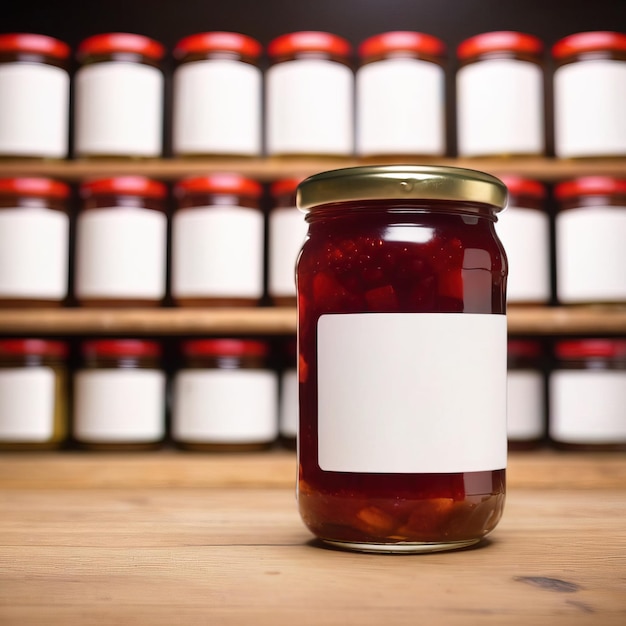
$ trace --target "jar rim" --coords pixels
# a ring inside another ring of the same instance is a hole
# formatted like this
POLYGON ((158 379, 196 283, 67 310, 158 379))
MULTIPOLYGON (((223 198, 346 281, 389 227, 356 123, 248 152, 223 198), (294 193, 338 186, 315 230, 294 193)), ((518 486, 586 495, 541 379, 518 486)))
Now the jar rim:
POLYGON ((53 179, 45 178, 29 178, 6 178, 0 179, 0 194, 10 195, 51 197, 63 199, 67 199, 71 190, 68 185, 62 182, 53 179))
POLYGON ((41 54, 61 59, 67 59, 70 54, 70 48, 65 42, 49 36, 31 33, 8 33, 0 35, 0 52, 27 52, 41 54))
POLYGON ((269 353, 267 344, 261 341, 245 339, 221 338, 219 339, 206 339, 190 340, 183 343, 182 349, 185 356, 265 356, 269 353))
POLYGON ((164 54, 164 46, 157 41, 146 36, 132 33, 115 32, 113 33, 105 33, 92 36, 82 41, 79 45, 77 51, 77 57, 81 60, 90 55, 107 54, 118 52, 135 53, 148 57, 155 60, 160 60, 164 54))
POLYGON ((508 51, 524 53, 535 55, 541 54, 544 48, 543 43, 538 37, 525 33, 514 31, 491 31, 493 32, 482 33, 466 39, 460 43, 457 49, 457 56, 463 60, 492 52, 508 51))
POLYGON ((364 58, 382 55, 390 52, 403 51, 427 54, 434 56, 440 56, 446 53, 446 47, 443 41, 435 36, 415 31, 389 31, 368 38, 361 43, 358 50, 359 55, 364 58))
POLYGON ((261 44, 255 39, 251 37, 240 33, 221 31, 212 31, 193 34, 181 39, 176 45, 173 52, 175 58, 180 59, 190 54, 218 51, 235 52, 243 56, 256 58, 260 56, 262 49, 261 44))
POLYGON ((512 175, 500 176, 503 183, 507 186, 510 196, 524 195, 533 197, 539 199, 544 199, 546 196, 546 188, 540 181, 512 175))
POLYGON ((82 354, 89 357, 100 356, 140 357, 144 356, 149 357, 157 357, 161 355, 161 349, 158 343, 152 341, 132 339, 104 339, 87 341, 82 344, 82 354))
POLYGON ((14 339, 0 340, 0 355, 32 355, 49 356, 66 357, 68 352, 67 344, 63 342, 40 339, 24 338, 26 339, 14 339))
POLYGON ((256 198, 260 196, 262 191, 261 185, 256 181, 234 173, 230 174, 222 173, 199 177, 188 178, 178 182, 174 190, 178 196, 194 193, 221 193, 251 196, 256 198))
POLYGON ((268 55, 273 58, 287 56, 299 52, 324 52, 341 57, 349 56, 351 53, 351 44, 345 39, 337 35, 323 31, 300 31, 282 35, 272 40, 269 44, 267 48, 268 55))
POLYGON ((489 206, 495 212, 499 212, 506 206, 508 194, 506 186, 496 177, 480 171, 454 167, 425 165, 374 165, 344 168, 318 173, 304 180, 298 187, 296 199, 297 207, 304 212, 309 212, 320 206, 336 203, 375 200, 411 201, 428 200, 472 203, 489 206))
POLYGON ((115 194, 145 196, 157 198, 164 198, 167 192, 167 188, 163 183, 141 176, 125 176, 102 179, 97 179, 83 183, 80 187, 80 194, 84 198, 100 194, 115 194))
POLYGON ((568 340, 557 343, 555 350, 557 357, 564 359, 589 358, 617 358, 626 356, 626 341, 613 339, 583 339, 581 340, 568 340))
POLYGON ((555 196, 557 200, 564 200, 579 196, 606 195, 617 195, 626 194, 626 179, 602 176, 590 176, 588 177, 583 177, 560 183, 554 189, 555 196))
POLYGON ((626 51, 626 33, 610 31, 586 31, 572 34, 561 39, 555 43, 552 49, 552 54, 554 58, 561 59, 581 53, 607 50, 616 51, 626 51))

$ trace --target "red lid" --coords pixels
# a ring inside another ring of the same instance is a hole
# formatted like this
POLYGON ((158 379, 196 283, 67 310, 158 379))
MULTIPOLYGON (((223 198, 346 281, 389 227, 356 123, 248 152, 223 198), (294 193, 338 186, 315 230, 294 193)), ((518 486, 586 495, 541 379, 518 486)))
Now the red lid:
POLYGON ((27 33, 11 33, 0 35, 0 52, 8 53, 15 52, 22 52, 40 54, 66 60, 70 53, 70 49, 67 44, 57 39, 43 35, 27 33))
POLYGON ((179 59, 189 54, 219 51, 235 52, 243 56, 256 58, 261 54, 262 48, 260 43, 256 40, 248 36, 242 34, 230 32, 207 32, 191 35, 181 40, 177 43, 173 53, 175 57, 179 59))
POLYGON ((626 33, 622 33, 609 31, 591 31, 573 34, 561 39, 553 46, 552 51, 553 56, 559 59, 585 52, 602 51, 606 50, 615 51, 626 51, 626 33))
POLYGON ((142 35, 127 33, 106 33, 93 36, 82 41, 79 46, 77 51, 77 55, 79 59, 92 55, 105 55, 110 53, 119 52, 136 53, 157 60, 161 59, 164 54, 164 47, 158 42, 142 35))
POLYGON ((351 46, 349 42, 343 38, 327 32, 315 31, 301 31, 283 35, 271 41, 267 49, 269 56, 274 58, 288 56, 298 52, 325 52, 335 56, 341 57, 350 55, 351 51, 351 46))
POLYGON ((508 341, 507 346, 509 356, 520 357, 539 357, 541 354, 541 347, 539 343, 535 341, 529 340, 512 339, 508 341))
POLYGON ((124 177, 119 177, 93 180, 85 183, 80 186, 80 194, 84 198, 100 194, 112 194, 146 196, 156 198, 164 198, 167 193, 167 189, 165 185, 157 181, 147 178, 139 176, 128 176, 124 177))
POLYGON ((445 54, 445 44, 439 39, 430 35, 412 31, 392 31, 370 37, 360 44, 358 52, 361 57, 383 56, 388 53, 392 52, 403 51, 420 53, 435 56, 439 56, 445 54))
POLYGON ((243 339, 229 339, 212 339, 192 340, 183 343, 183 353, 187 356, 266 356, 268 352, 268 347, 266 343, 260 341, 243 339))
POLYGON ((613 358, 626 357, 626 340, 608 339, 585 339, 583 340, 570 340, 557 343, 555 350, 558 357, 564 359, 589 358, 613 358))
POLYGON ((62 342, 37 339, 8 339, 4 340, 0 340, 0 354, 5 355, 34 355, 63 357, 67 356, 67 345, 62 342))
POLYGON ((161 352, 160 346, 155 342, 142 340, 128 339, 103 339, 84 342, 82 346, 82 352, 84 356, 121 356, 136 357, 149 356, 156 357, 160 356, 161 352))
POLYGON ((530 196, 539 199, 543 199, 546 195, 546 189, 544 185, 538 181, 511 175, 500 176, 500 180, 506 185, 511 196, 530 196))
POLYGON ((615 195, 626 194, 626 179, 620 179, 611 177, 597 176, 583 177, 558 184, 554 189, 555 197, 559 200, 563 200, 578 196, 595 195, 615 195))
POLYGON ((295 195, 297 188, 299 184, 303 179, 299 178, 291 178, 289 179, 284 179, 275 181, 270 187, 270 192, 273 197, 276 197, 286 195, 295 195))
POLYGON ((5 194, 31 196, 53 197, 64 199, 68 197, 70 192, 69 186, 64 183, 54 180, 46 178, 6 178, 0 180, 0 194, 5 194))
POLYGON ((191 193, 218 193, 242 195, 255 197, 259 197, 262 192, 262 188, 260 184, 255 181, 236 174, 215 174, 210 176, 189 178, 181 181, 175 187, 176 194, 180 196, 191 193))
POLYGON ((534 55, 540 54, 543 50, 543 42, 538 38, 528 34, 512 31, 495 31, 477 35, 461 42, 457 49, 457 54, 460 59, 467 59, 491 52, 508 51, 524 53, 534 55))

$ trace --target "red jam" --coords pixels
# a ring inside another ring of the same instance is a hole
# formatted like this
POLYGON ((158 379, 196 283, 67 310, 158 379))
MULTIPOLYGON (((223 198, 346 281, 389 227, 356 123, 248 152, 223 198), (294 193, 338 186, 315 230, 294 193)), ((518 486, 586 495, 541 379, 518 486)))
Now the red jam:
MULTIPOLYGON (((375 545, 389 546, 389 550, 419 551, 451 548, 474 543, 492 531, 502 514, 505 491, 505 469, 446 473, 380 473, 324 471, 318 463, 318 400, 317 329, 320 316, 331 313, 434 313, 505 314, 506 258, 494 230, 496 203, 477 203, 471 195, 464 201, 462 191, 452 182, 447 191, 426 191, 422 197, 419 186, 404 199, 381 197, 386 191, 357 189, 358 199, 344 201, 350 194, 341 194, 340 201, 314 202, 302 206, 306 190, 301 188, 299 208, 308 210, 309 234, 303 247, 297 270, 298 289, 300 414, 298 499, 301 516, 311 531, 322 540, 366 550, 375 545)), ((453 168, 389 167, 407 171, 409 178, 417 171, 444 177, 453 168)), ((384 167, 353 168, 370 171, 374 179, 384 167)))

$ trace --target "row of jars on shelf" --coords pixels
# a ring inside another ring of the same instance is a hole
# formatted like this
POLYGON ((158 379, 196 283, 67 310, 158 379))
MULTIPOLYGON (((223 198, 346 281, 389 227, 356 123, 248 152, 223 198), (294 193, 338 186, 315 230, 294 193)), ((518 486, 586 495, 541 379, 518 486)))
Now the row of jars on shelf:
MULTIPOLYGON (((0 340, 0 449, 33 449, 60 446, 70 440, 89 449, 148 448, 162 444, 167 437, 184 448, 203 450, 256 449, 270 446, 280 437, 291 447, 296 440, 298 416, 298 399, 295 340, 286 338, 272 349, 281 353, 272 355, 267 341, 245 338, 218 338, 185 340, 178 347, 183 359, 171 376, 169 391, 159 342, 135 339, 99 339, 81 343, 81 361, 68 385, 67 344, 59 341, 15 338, 0 340)), ((549 438, 557 444, 626 448, 626 341, 613 338, 557 340, 549 362, 543 343, 530 339, 510 339, 508 347, 508 436, 511 447, 535 447, 549 438)))
MULTIPOLYGON (((275 181, 269 189, 272 205, 266 216, 259 203, 264 189, 258 182, 235 174, 224 173, 181 180, 173 188, 176 206, 169 221, 169 190, 163 183, 142 177, 123 177, 93 180, 80 185, 81 205, 73 231, 68 206, 70 187, 59 181, 37 178, 0 179, 0 306, 49 305, 65 302, 68 296, 70 253, 73 249, 73 294, 78 304, 102 306, 156 306, 166 298, 168 266, 168 230, 171 220, 169 278, 169 292, 177 306, 256 306, 264 299, 265 291, 275 305, 294 305, 296 293, 294 267, 308 227, 302 213, 296 209, 297 178, 275 181)), ((560 208, 555 215, 557 300, 562 304, 626 302, 626 246, 626 179, 596 176, 580 178, 558 184, 552 192, 560 208)), ((510 194, 509 207, 500 216, 495 228, 503 242, 509 261, 508 302, 544 304, 552 302, 551 258, 552 220, 546 204, 550 190, 539 181, 513 176, 503 177, 510 194)))
MULTIPOLYGON (((306 155, 361 156, 408 155, 441 156, 450 151, 446 130, 446 45, 434 36, 412 31, 386 32, 361 42, 356 73, 351 66, 351 44, 333 33, 308 31, 285 34, 266 46, 270 64, 264 71, 259 65, 263 46, 251 37, 237 33, 213 32, 194 34, 179 42, 172 53, 177 61, 172 83, 172 151, 175 156, 229 155, 244 156, 306 155)), ((163 45, 140 34, 108 33, 87 38, 76 49, 79 66, 73 78, 74 157, 158 157, 163 154, 164 78, 161 63, 165 53, 163 45)), ((486 32, 461 42, 457 51, 456 96, 458 155, 463 156, 540 155, 546 151, 544 44, 537 37, 517 31, 486 32)), ((572 34, 556 43, 551 51, 555 64, 553 83, 554 151, 559 158, 626 156, 626 33, 603 31, 572 34)), ((67 67, 70 50, 65 43, 41 34, 0 34, 0 155, 14 157, 65 158, 69 153, 70 79, 67 67)))

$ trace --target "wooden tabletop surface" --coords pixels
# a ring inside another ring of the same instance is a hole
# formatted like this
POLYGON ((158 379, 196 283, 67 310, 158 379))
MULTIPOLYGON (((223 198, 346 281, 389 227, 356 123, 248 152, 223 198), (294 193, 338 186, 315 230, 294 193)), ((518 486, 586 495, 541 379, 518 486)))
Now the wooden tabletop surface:
POLYGON ((348 625, 439 624, 626 625, 626 455, 521 453, 510 455, 508 495, 505 516, 493 535, 479 547, 457 552, 417 555, 369 555, 329 550, 316 543, 299 520, 294 496, 295 456, 284 451, 239 455, 196 455, 168 451, 142 455, 61 453, 0 455, 0 624, 33 625, 63 624, 212 625, 348 625))

